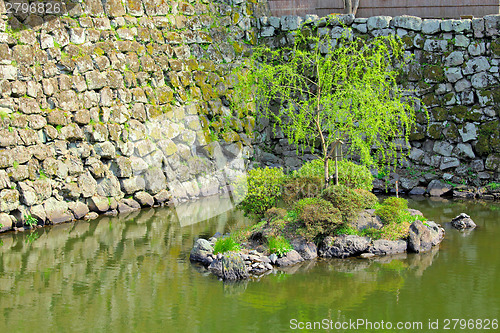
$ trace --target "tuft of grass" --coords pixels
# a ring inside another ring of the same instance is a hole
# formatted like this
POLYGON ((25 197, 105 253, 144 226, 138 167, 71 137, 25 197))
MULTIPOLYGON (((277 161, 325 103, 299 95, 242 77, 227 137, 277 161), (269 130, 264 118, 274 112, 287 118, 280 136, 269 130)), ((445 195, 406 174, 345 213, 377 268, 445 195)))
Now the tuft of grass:
POLYGON ((495 190, 500 189, 500 183, 494 182, 490 183, 486 185, 490 190, 495 190))
POLYGON ((36 218, 31 215, 25 215, 24 217, 26 225, 32 227, 36 226, 38 222, 36 218))
POLYGON ((215 242, 213 253, 215 254, 219 253, 223 253, 231 251, 238 251, 241 249, 240 244, 239 244, 231 237, 222 237, 217 239, 216 244, 215 242))
POLYGON ((282 236, 276 236, 278 237, 273 237, 269 238, 268 243, 269 249, 271 253, 274 253, 280 257, 281 257, 289 252, 293 250, 293 247, 287 239, 282 236))
POLYGON ((49 177, 45 174, 44 170, 40 170, 39 173, 39 179, 46 179, 49 177))

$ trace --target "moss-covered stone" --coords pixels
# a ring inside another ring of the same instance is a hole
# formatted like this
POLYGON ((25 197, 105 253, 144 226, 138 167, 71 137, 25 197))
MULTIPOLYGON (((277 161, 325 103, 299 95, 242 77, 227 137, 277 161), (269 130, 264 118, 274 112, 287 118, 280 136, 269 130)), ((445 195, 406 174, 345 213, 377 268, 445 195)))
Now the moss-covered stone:
POLYGON ((455 123, 451 122, 447 122, 442 131, 446 139, 450 141, 454 142, 458 141, 459 137, 460 137, 457 126, 455 123))
POLYGON ((493 55, 500 56, 500 38, 498 38, 491 42, 490 49, 493 55))
POLYGON ((442 125, 440 124, 433 124, 429 126, 428 130, 428 134, 430 138, 435 139, 440 139, 442 134, 442 125))
POLYGON ((441 104, 440 100, 438 99, 434 93, 429 93, 431 94, 427 94, 422 98, 422 102, 428 107, 431 107, 440 106, 441 104))
POLYGON ((433 66, 428 66, 423 69, 423 77, 427 82, 438 83, 443 82, 445 81, 444 70, 442 65, 431 65, 433 66))
POLYGON ((446 109, 441 107, 435 107, 437 108, 433 108, 431 112, 432 116, 435 121, 443 121, 447 119, 447 115, 448 113, 446 109))

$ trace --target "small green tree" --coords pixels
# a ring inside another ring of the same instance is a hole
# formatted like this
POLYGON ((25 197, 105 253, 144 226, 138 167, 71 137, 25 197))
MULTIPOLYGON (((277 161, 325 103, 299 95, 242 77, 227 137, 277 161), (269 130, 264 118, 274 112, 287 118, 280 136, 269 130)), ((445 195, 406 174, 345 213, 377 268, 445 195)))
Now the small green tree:
POLYGON ((245 65, 237 70, 238 77, 233 98, 234 107, 248 107, 248 101, 254 101, 258 115, 273 119, 274 130, 280 128, 291 143, 302 149, 308 148, 324 162, 325 186, 329 183, 328 162, 340 143, 345 143, 350 153, 357 154, 366 166, 379 165, 395 166, 403 147, 395 139, 403 139, 406 143, 415 119, 414 98, 398 87, 396 80, 400 73, 400 67, 406 60, 402 42, 396 37, 378 37, 367 41, 353 36, 352 31, 337 21, 331 23, 337 38, 331 38, 332 33, 321 33, 313 28, 305 27, 295 33, 293 46, 274 49, 264 46, 256 47, 245 65), (319 145, 320 154, 315 151, 319 145))

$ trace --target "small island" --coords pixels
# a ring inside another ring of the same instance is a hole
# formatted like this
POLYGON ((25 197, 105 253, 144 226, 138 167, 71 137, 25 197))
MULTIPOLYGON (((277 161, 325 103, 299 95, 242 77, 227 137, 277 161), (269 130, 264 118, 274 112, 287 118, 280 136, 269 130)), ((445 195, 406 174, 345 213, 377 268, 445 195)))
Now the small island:
POLYGON ((238 180, 234 187, 234 194, 242 210, 259 218, 257 223, 241 230, 237 230, 227 235, 217 234, 207 240, 198 238, 190 254, 191 261, 200 262, 218 277, 224 280, 238 280, 254 275, 260 275, 277 267, 289 266, 307 260, 313 260, 318 257, 329 258, 339 258, 356 257, 365 258, 409 252, 426 252, 441 242, 445 234, 444 229, 434 222, 426 219, 420 211, 408 208, 405 198, 389 197, 381 202, 372 192, 373 176, 367 168, 349 161, 342 161, 337 164, 338 185, 325 185, 323 178, 323 165, 319 159, 304 164, 300 169, 286 176, 280 168, 257 168, 249 171, 247 176, 238 180))

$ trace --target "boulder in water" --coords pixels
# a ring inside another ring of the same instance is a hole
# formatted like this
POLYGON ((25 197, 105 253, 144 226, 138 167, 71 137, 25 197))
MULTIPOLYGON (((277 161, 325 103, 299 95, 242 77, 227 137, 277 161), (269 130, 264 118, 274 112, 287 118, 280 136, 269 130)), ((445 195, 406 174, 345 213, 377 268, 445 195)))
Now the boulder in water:
POLYGON ((473 229, 477 226, 476 225, 472 219, 467 214, 463 213, 462 213, 456 217, 451 221, 451 225, 458 230, 473 229))

